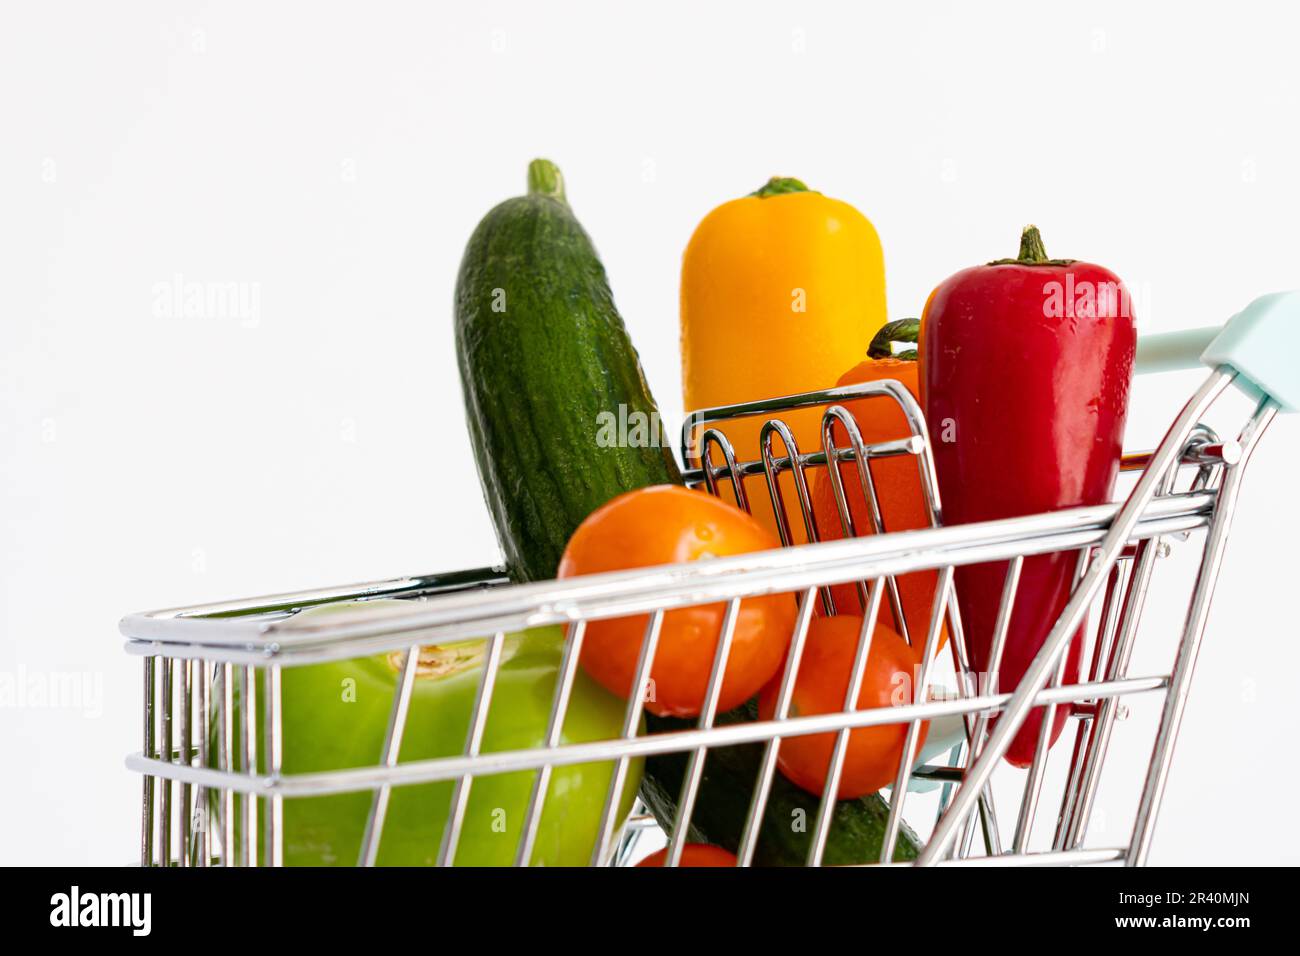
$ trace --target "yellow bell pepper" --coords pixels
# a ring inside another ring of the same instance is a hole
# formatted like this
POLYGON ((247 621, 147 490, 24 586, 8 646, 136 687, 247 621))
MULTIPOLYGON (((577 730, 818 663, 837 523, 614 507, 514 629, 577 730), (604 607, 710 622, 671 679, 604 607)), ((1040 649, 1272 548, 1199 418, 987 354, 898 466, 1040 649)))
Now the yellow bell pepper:
MULTIPOLYGON (((680 306, 684 401, 687 411, 835 386, 840 376, 865 359, 870 341, 887 320, 883 256, 876 228, 851 205, 810 190, 798 179, 774 178, 754 194, 722 204, 707 215, 695 231, 684 254, 680 306)), ((820 409, 785 413, 801 453, 820 449, 820 409)), ((732 422, 724 429, 741 460, 759 459, 760 418, 732 422)), ((805 540, 792 475, 785 474, 781 485, 795 543, 805 540)), ((762 479, 751 479, 746 486, 755 515, 770 527, 776 528, 762 479)), ((777 439, 773 447, 778 456, 786 453, 777 439)))

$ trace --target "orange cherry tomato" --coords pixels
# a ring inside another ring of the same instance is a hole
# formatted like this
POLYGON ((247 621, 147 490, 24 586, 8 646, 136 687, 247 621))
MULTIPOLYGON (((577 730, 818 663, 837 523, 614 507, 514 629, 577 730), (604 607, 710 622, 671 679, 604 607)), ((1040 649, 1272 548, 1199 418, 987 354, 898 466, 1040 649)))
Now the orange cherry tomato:
MULTIPOLYGON (((707 844, 687 844, 683 849, 678 866, 683 867, 736 867, 738 862, 737 857, 725 849, 707 844)), ((667 858, 668 848, 666 847, 640 861, 636 866, 646 868, 663 867, 667 858)))
MULTIPOLYGON (((850 614, 812 619, 791 700, 789 716, 842 712, 863 620, 850 614)), ((905 742, 907 724, 888 724, 851 730, 837 795, 839 799, 857 798, 894 782, 905 742)), ((873 635, 858 701, 859 709, 896 706, 911 703, 920 655, 886 624, 878 623, 873 635)), ((778 767, 787 779, 816 796, 823 794, 837 733, 783 737, 778 752, 778 767)), ((760 715, 764 720, 773 717, 780 680, 773 680, 760 697, 760 715)), ((925 721, 917 743, 918 753, 929 727, 925 721)))
MULTIPOLYGON (((912 530, 931 526, 915 457, 904 455, 872 461, 871 471, 885 532, 912 530)), ((873 397, 845 403, 857 424, 865 445, 901 439, 911 433, 905 415, 892 398, 873 397)), ((923 647, 931 616, 938 575, 936 570, 927 570, 896 576, 900 602, 910 638, 919 647, 923 647)), ((866 360, 843 374, 836 383, 837 387, 884 379, 895 379, 916 397, 918 390, 917 362, 887 358, 866 360)), ((810 488, 811 505, 822 541, 839 540, 844 535, 830 474, 824 469, 816 470, 810 488)), ((856 534, 860 536, 873 534, 872 519, 855 462, 844 462, 838 467, 856 534)), ((865 613, 855 583, 832 586, 831 592, 837 614, 860 614, 865 613)), ((881 619, 901 631, 887 596, 882 596, 881 619)), ((833 440, 838 447, 847 447, 850 441, 842 424, 833 425, 833 440)), ((947 640, 946 624, 940 630, 939 647, 947 640)))
MULTIPOLYGON (((701 491, 666 485, 641 489, 618 496, 588 516, 571 537, 559 564, 558 578, 733 555, 779 547, 779 540, 743 511, 701 491)), ((702 709, 726 607, 719 603, 670 611, 665 614, 645 696, 645 707, 659 716, 696 716, 702 709)), ((718 703, 719 712, 732 709, 754 696, 779 669, 793 630, 795 607, 792 595, 780 594, 745 599, 741 602, 718 703)), ((580 660, 585 671, 607 689, 625 698, 632 692, 639 655, 649 618, 647 614, 588 623, 580 660)))

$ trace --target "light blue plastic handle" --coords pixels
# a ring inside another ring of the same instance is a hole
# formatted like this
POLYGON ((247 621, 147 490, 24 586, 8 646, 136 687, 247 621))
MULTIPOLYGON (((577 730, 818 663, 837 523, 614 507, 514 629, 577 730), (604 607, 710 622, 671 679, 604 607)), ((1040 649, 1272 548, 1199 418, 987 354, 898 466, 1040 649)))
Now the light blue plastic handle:
POLYGON ((1218 326, 1147 335, 1139 337, 1136 351, 1135 374, 1147 374, 1201 368, 1201 356, 1223 329, 1218 326))
POLYGON ((1135 370, 1140 374, 1191 368, 1201 364, 1212 368, 1227 364, 1238 373, 1237 384, 1251 395, 1272 398, 1284 413, 1300 410, 1300 290, 1260 296, 1220 328, 1206 328, 1144 336, 1138 342, 1135 370))

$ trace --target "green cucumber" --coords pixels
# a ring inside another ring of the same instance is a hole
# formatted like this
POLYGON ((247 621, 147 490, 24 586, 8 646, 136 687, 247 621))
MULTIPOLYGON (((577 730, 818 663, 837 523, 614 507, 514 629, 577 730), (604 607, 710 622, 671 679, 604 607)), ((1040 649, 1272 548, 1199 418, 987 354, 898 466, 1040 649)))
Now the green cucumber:
POLYGON ((469 240, 460 268, 455 295, 455 336, 469 430, 484 493, 509 572, 516 581, 552 579, 570 535, 591 512, 622 492, 655 484, 680 483, 681 476, 637 356, 613 300, 604 268, 590 239, 568 205, 559 169, 541 158, 529 165, 527 195, 502 202, 483 218, 469 240))
MULTIPOLYGON (((708 750, 706 755, 688 840, 715 844, 737 853, 747 818, 752 793, 759 775, 765 744, 755 743, 708 750)), ((821 799, 802 790, 776 771, 774 775, 752 862, 759 866, 805 866, 821 799)), ((855 865, 879 862, 887 822, 889 805, 877 794, 835 802, 823 858, 823 865, 855 865)), ((666 833, 674 825, 679 798, 690 752, 647 757, 640 795, 666 833)), ((915 860, 921 845, 913 832, 903 822, 893 856, 895 862, 915 860)), ((696 728, 697 721, 655 717, 647 712, 647 728, 653 733, 696 728)), ((752 721, 758 716, 752 703, 717 717, 715 726, 752 721)))

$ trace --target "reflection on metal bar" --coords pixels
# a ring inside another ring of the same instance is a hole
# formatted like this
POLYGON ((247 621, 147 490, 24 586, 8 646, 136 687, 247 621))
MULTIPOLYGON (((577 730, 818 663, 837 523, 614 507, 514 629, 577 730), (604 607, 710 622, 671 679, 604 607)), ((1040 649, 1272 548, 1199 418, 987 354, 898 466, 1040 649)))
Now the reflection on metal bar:
MULTIPOLYGON (((1075 704, 1073 714, 1082 718, 1078 721, 1069 766, 1069 771, 1058 815, 1056 831, 1053 840, 1053 849, 1066 850, 1071 821, 1077 813, 1083 794, 1082 789, 1097 727, 1096 718, 1100 710, 1099 703, 1075 704)), ((1114 644, 1119 628, 1120 612, 1133 577, 1126 574, 1127 561, 1112 568, 1103 605, 1103 615, 1097 631, 1092 663, 1088 675, 1090 680, 1102 680, 1109 671, 1114 652, 1114 644)))
MULTIPOLYGON (((569 700, 585 636, 586 622, 579 620, 570 625, 553 696, 545 743, 546 749, 554 749, 560 742, 569 700)), ((553 766, 545 762, 538 769, 532 788, 515 862, 516 866, 527 866, 530 862, 553 766)))
MULTIPOLYGON (((1055 705, 1049 705, 1043 714, 1035 744, 1035 750, 1023 792, 1013 843, 1013 852, 1024 853, 1027 849, 1043 784, 1056 709, 1055 705)), ((1062 654, 1049 686, 1061 687, 1068 662, 1068 653, 1062 654)))
MULTIPOLYGON (((787 458, 799 462, 796 439, 787 425, 779 420, 770 420, 763 424, 760 434, 761 454, 771 502, 782 544, 788 546, 794 543, 787 509, 784 504, 778 473, 774 465, 775 458, 772 449, 772 436, 779 436, 787 451, 787 458)), ((799 463, 797 467, 790 468, 794 481, 799 509, 807 540, 816 540, 817 534, 803 464, 799 463)))
MULTIPOLYGON (((186 660, 181 663, 182 686, 180 718, 180 753, 178 758, 188 766, 192 761, 193 733, 192 719, 194 668, 195 661, 186 660)), ((190 784, 182 783, 180 789, 180 804, 178 813, 180 825, 180 840, 178 856, 179 866, 188 866, 190 862, 191 845, 193 836, 193 824, 191 803, 192 789, 190 784)))
MULTIPOLYGON (((220 695, 218 700, 219 716, 219 769, 232 776, 234 772, 234 735, 233 672, 231 664, 216 664, 220 681, 220 695)), ((234 830, 235 807, 233 790, 228 787, 221 791, 220 809, 222 837, 221 857, 223 866, 236 866, 236 856, 234 830)))
MULTIPOLYGON (((892 861, 902 822, 902 810, 908 794, 908 786, 918 744, 921 721, 914 718, 908 725, 901 759, 889 803, 889 812, 881 854, 881 863, 892 861)), ((948 597, 953 581, 954 569, 950 566, 940 570, 935 592, 931 618, 913 696, 914 700, 925 700, 929 687, 929 677, 948 603, 948 597)))
MULTIPOLYGON (((987 680, 989 690, 998 688, 1002 659, 1024 560, 1022 556, 1016 556, 1008 564, 990 646, 987 680)), ((976 716, 974 732, 972 738, 972 761, 979 756, 986 741, 990 715, 982 713, 976 716)), ((973 817, 967 817, 965 830, 957 856, 964 859, 969 854, 973 837, 973 817)), ((996 852, 986 838, 986 847, 989 853, 996 852)))
MULTIPOLYGON (((707 730, 713 725, 735 630, 740 611, 740 600, 731 600, 726 608, 698 725, 701 730, 707 730)), ((674 867, 679 865, 690 824, 691 816, 700 783, 707 749, 702 747, 693 751, 689 759, 678 804, 677 813, 670 840, 665 867, 674 867)))
MULTIPOLYGON (((150 866, 153 862, 154 801, 155 779, 152 775, 145 774, 142 779, 141 854, 141 866, 150 866)), ((155 697, 154 690, 155 657, 146 657, 143 662, 144 685, 143 690, 143 754, 152 756, 154 752, 155 697)))
MULTIPOLYGON (((272 665, 267 668, 266 732, 267 770, 272 777, 278 776, 282 770, 283 760, 282 697, 282 675, 280 665, 272 665)), ((283 866, 283 796, 273 793, 268 800, 268 813, 266 822, 268 866, 283 866)))
MULTIPOLYGON (((382 766, 392 767, 397 765, 415 680, 418 672, 420 645, 408 646, 403 659, 402 667, 390 711, 380 758, 382 766)), ((360 848, 358 865, 364 867, 375 866, 390 797, 390 787, 382 786, 373 793, 360 848)))
POLYGON ((746 513, 750 513, 751 509, 742 476, 737 465, 733 446, 723 433, 715 429, 709 429, 704 433, 703 462, 701 479, 710 494, 717 496, 717 478, 725 475, 729 477, 736 505, 746 513), (715 444, 723 453, 725 464, 722 469, 714 469, 709 456, 709 448, 715 444))
MULTIPOLYGON (((239 710, 242 750, 241 759, 244 772, 251 778, 258 779, 257 714, 257 670, 249 665, 240 669, 241 679, 241 694, 239 710)), ((258 827, 258 791, 245 791, 242 798, 242 865, 253 867, 258 865, 259 850, 258 827)))
MULTIPOLYGON (((828 836, 831 811, 837 799, 850 735, 849 729, 842 729, 836 735, 830 763, 825 780, 807 863, 810 866, 820 866, 828 836)), ((858 700, 879 613, 884 580, 879 578, 872 582, 870 593, 860 628, 853 662, 842 707, 843 712, 853 712, 859 709, 858 700)))
MULTIPOLYGON (((172 724, 174 706, 173 675, 176 663, 176 659, 164 659, 161 663, 161 706, 160 710, 161 726, 158 744, 158 753, 169 762, 174 761, 173 752, 174 744, 172 724)), ((171 858, 172 802, 174 783, 169 780, 161 784, 159 819, 158 860, 160 866, 169 866, 171 858)))
MULTIPOLYGON (((828 409, 824 416, 822 428, 823 448, 832 448, 834 424, 838 423, 847 436, 856 466, 854 470, 858 477, 858 488, 867 507, 871 534, 877 535, 887 533, 883 515, 870 467, 866 446, 856 422, 846 409, 837 405, 828 409)), ((843 539, 858 537, 858 530, 854 527, 852 513, 839 468, 829 468, 827 475, 836 502, 843 539)), ((887 585, 891 611, 898 631, 908 644, 912 643, 896 579, 892 574, 883 578, 887 585)), ((855 586, 861 607, 865 609, 867 605, 866 587, 863 581, 856 581, 855 586)), ((834 613, 834 606, 828 588, 823 590, 827 613, 834 613)))
MULTIPOLYGON (((210 691, 213 679, 213 667, 207 663, 200 661, 198 667, 196 691, 198 722, 198 751, 199 767, 210 767, 213 756, 210 750, 209 738, 212 716, 210 691)), ((195 853, 198 866, 207 867, 211 865, 212 847, 212 817, 209 806, 209 795, 205 788, 198 787, 195 794, 196 842, 195 853)))
MULTIPOLYGON (((646 626, 633 682, 630 688, 625 713, 622 735, 625 747, 635 740, 642 713, 665 613, 656 610, 650 617, 646 626)), ((621 801, 630 759, 629 753, 616 754, 617 758, 611 778, 591 859, 591 866, 600 866, 605 860, 617 821, 617 809, 621 801)))
MULTIPOLYGON (((776 766, 780 737, 773 736, 767 739, 758 777, 751 799, 737 854, 739 866, 750 867, 764 815, 776 766)), ((797 673, 800 664, 813 611, 816 591, 811 588, 804 592, 800 603, 794 632, 782 675, 774 708, 773 720, 784 721, 788 715, 797 673)))
MULTIPOLYGON (((480 752, 489 714, 496 675, 500 665, 505 636, 505 632, 497 632, 489 640, 472 710, 472 715, 465 748, 465 756, 472 758, 480 752)), ((443 829, 442 841, 438 856, 438 865, 446 867, 453 864, 473 781, 472 774, 465 774, 456 779, 451 798, 447 821, 443 829)))

